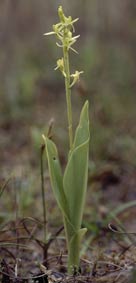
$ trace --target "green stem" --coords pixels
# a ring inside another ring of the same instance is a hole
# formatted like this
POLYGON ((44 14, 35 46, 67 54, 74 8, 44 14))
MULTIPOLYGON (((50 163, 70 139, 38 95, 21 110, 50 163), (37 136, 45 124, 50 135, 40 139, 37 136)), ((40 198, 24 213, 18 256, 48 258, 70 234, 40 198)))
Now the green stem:
POLYGON ((71 224, 69 223, 65 217, 64 218, 64 226, 66 237, 68 252, 68 272, 69 274, 73 274, 77 273, 79 268, 80 255, 80 238, 78 237, 73 237, 77 234, 76 233, 73 228, 71 224))
POLYGON ((69 137, 69 141, 70 149, 72 149, 73 139, 73 134, 72 117, 72 113, 71 96, 70 79, 70 75, 69 58, 68 49, 65 45, 63 48, 64 64, 64 68, 66 76, 65 79, 65 84, 66 96, 67 108, 68 124, 69 137))
POLYGON ((80 244, 77 239, 75 241, 71 241, 69 248, 68 261, 68 272, 69 274, 73 274, 73 275, 78 273, 79 269, 80 255, 80 244))

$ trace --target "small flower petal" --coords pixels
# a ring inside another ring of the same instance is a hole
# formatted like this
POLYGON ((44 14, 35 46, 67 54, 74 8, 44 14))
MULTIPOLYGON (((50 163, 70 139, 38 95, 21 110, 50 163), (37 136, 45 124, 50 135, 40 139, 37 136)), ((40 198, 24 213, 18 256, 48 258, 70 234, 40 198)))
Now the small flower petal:
POLYGON ((82 75, 83 71, 80 71, 80 72, 76 70, 74 74, 71 74, 71 76, 73 79, 73 81, 70 86, 71 88, 78 80, 79 82, 80 75, 81 73, 82 75))
POLYGON ((52 32, 49 32, 42 34, 46 36, 55 34, 55 32, 53 30, 52 32))

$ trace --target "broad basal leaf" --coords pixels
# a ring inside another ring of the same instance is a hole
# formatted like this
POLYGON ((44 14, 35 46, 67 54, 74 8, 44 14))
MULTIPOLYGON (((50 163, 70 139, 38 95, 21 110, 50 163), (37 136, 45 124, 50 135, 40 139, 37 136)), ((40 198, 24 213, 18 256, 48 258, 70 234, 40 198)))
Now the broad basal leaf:
POLYGON ((86 102, 81 112, 79 124, 76 131, 73 147, 70 153, 68 163, 66 167, 63 181, 64 191, 67 201, 69 205, 70 220, 72 224, 75 228, 75 230, 79 230, 81 226, 84 205, 87 185, 88 171, 88 166, 89 144, 89 127, 88 106, 88 102, 86 102))
POLYGON ((69 222, 69 213, 68 204, 66 200, 65 194, 63 188, 63 182, 61 170, 60 164, 58 156, 58 152, 56 147, 55 145, 50 139, 46 138, 45 139, 46 150, 48 163, 50 177, 51 181, 52 188, 58 204, 63 213, 68 220, 69 222))

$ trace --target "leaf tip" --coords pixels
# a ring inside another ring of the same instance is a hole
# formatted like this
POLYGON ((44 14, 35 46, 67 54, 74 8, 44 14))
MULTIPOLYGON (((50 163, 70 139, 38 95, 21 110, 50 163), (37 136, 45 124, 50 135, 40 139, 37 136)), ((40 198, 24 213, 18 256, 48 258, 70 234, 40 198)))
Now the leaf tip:
POLYGON ((89 108, 89 102, 90 101, 86 100, 85 105, 85 107, 89 108))
POLYGON ((47 139, 43 133, 42 136, 42 137, 45 143, 46 143, 46 139, 47 139))

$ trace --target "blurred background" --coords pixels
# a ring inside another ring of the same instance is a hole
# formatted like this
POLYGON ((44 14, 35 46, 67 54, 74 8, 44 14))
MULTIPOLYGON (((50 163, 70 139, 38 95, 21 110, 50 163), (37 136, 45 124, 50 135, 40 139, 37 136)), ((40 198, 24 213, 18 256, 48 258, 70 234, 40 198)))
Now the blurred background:
POLYGON ((36 185, 36 173, 39 177, 40 151, 40 146, 42 142, 41 134, 47 132, 50 119, 54 119, 53 137, 59 147, 62 164, 65 164, 68 149, 67 132, 67 122, 64 87, 63 79, 58 71, 53 70, 62 51, 56 46, 54 36, 46 37, 42 34, 51 30, 53 24, 58 22, 57 9, 58 5, 62 4, 66 15, 70 15, 74 18, 79 17, 79 21, 75 24, 76 32, 80 37, 75 47, 79 51, 78 55, 71 52, 71 70, 84 70, 80 83, 73 90, 72 101, 73 99, 74 122, 76 126, 83 102, 88 98, 90 102, 90 121, 91 133, 90 156, 90 172, 91 176, 102 170, 107 172, 118 171, 123 166, 132 172, 136 165, 136 70, 136 1, 132 0, 76 0, 72 1, 36 0, 19 1, 15 0, 0 0, 0 7, 0 106, 0 154, 1 178, 5 178, 14 172, 24 190, 36 185), (25 176, 24 181, 21 176, 25 176))

